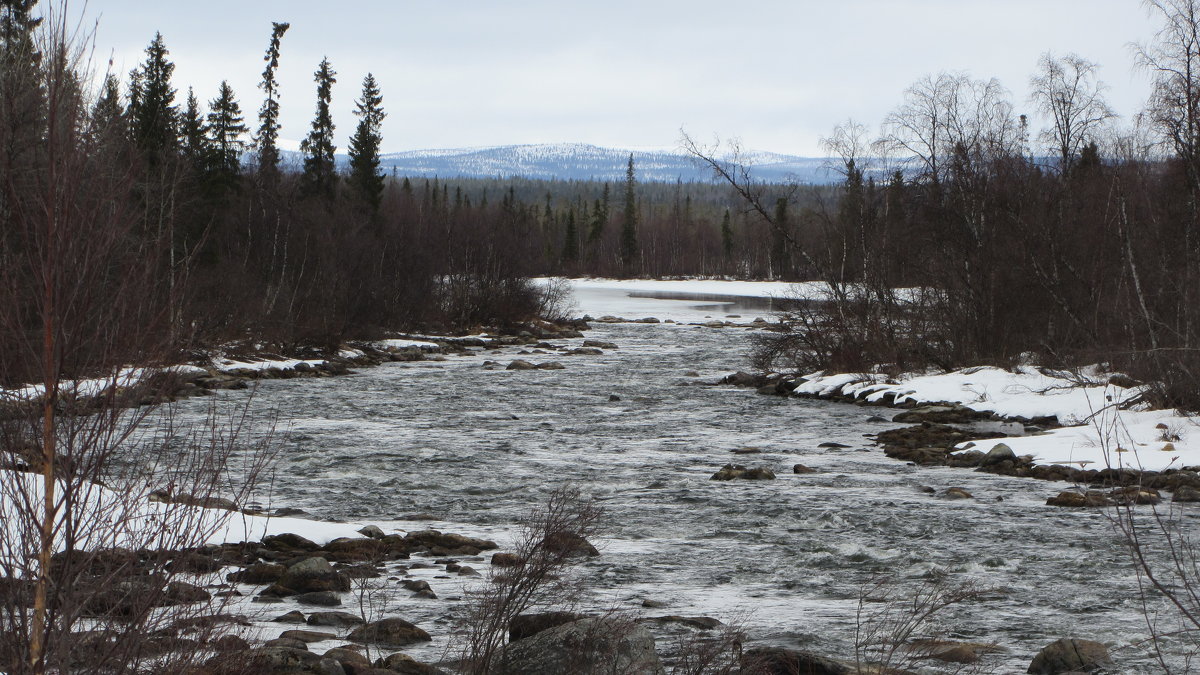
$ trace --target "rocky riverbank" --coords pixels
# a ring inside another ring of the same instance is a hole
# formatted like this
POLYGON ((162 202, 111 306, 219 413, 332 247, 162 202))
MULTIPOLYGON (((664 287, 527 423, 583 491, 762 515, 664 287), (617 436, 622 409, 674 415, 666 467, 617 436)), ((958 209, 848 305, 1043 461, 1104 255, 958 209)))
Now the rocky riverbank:
MULTIPOLYGON (((407 603, 464 602, 462 580, 495 574, 522 574, 521 563, 491 540, 431 530, 392 534, 370 524, 360 529, 357 537, 339 537, 321 545, 294 532, 269 536, 260 541, 213 545, 169 555, 170 580, 140 571, 142 554, 118 549, 70 554, 98 580, 105 579, 110 590, 90 597, 86 613, 101 620, 132 612, 145 605, 164 608, 209 607, 212 611, 194 611, 146 639, 159 653, 207 654, 189 675, 209 675, 311 673, 315 675, 432 675, 462 671, 461 653, 449 649, 437 663, 421 662, 404 651, 433 639, 431 633, 450 631, 461 638, 469 627, 443 620, 422 626, 404 617, 407 603)), ((888 673, 906 675, 914 668, 954 669, 979 662, 999 647, 986 643, 926 639, 906 644, 888 667, 860 662, 850 654, 839 658, 806 650, 758 646, 743 649, 746 628, 708 617, 654 613, 664 603, 645 601, 642 612, 548 611, 519 614, 505 625, 503 643, 487 672, 513 675, 615 672, 654 675, 676 672, 722 672, 750 675, 799 672, 840 675, 888 673), (702 662, 708 669, 690 670, 702 662)), ((1107 648, 1098 642, 1061 638, 1032 656, 1028 673, 1060 673, 1112 665, 1107 648)), ((93 630, 81 638, 101 649, 106 636, 93 630)), ((585 541, 575 548, 588 555, 598 555, 585 541)))
MULTIPOLYGON (((875 443, 889 457, 922 466, 950 466, 1009 476, 1076 483, 1081 489, 1065 491, 1047 501, 1051 506, 1092 507, 1157 503, 1164 498, 1159 491, 1168 491, 1173 502, 1200 502, 1200 466, 1184 465, 1156 470, 1145 470, 1126 465, 1090 468, 1084 460, 1077 467, 1067 463, 1038 463, 1033 455, 1016 453, 1007 443, 991 443, 985 452, 974 448, 977 441, 1020 438, 1039 435, 1065 427, 1056 415, 1005 415, 966 406, 960 401, 926 401, 886 391, 880 396, 870 396, 876 390, 862 386, 862 380, 848 376, 828 387, 804 387, 805 378, 737 372, 719 380, 718 384, 754 388, 760 395, 817 398, 868 407, 903 409, 889 418, 873 414, 872 421, 903 423, 909 425, 873 434, 875 443)), ((1164 436, 1170 431, 1166 423, 1159 423, 1164 436)), ((1164 450, 1171 451, 1175 446, 1164 440, 1164 450)))

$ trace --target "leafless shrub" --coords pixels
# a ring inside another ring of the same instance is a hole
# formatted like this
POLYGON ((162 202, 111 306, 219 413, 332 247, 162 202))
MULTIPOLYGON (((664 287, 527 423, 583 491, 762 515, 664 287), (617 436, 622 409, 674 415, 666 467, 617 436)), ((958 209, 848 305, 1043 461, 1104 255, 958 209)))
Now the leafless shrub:
POLYGON ((859 672, 893 672, 915 667, 931 656, 928 640, 939 637, 939 624, 943 614, 951 607, 972 601, 985 592, 972 583, 953 583, 942 574, 933 574, 915 585, 903 583, 890 576, 878 577, 861 590, 856 616, 855 639, 855 663, 859 672))
POLYGON ((703 631, 691 632, 678 638, 673 650, 678 656, 670 672, 674 675, 725 675, 744 672, 745 666, 743 659, 742 647, 747 639, 744 620, 738 619, 729 621, 714 631, 703 631))
POLYGON ((237 515, 231 510, 194 508, 178 502, 238 504, 244 500, 269 454, 270 434, 248 438, 249 419, 244 410, 225 420, 214 412, 201 425, 181 425, 171 409, 156 406, 172 396, 177 382, 160 368, 171 360, 170 339, 176 327, 170 283, 161 283, 162 255, 171 250, 170 216, 152 228, 139 227, 129 166, 97 150, 98 137, 86 132, 88 100, 84 41, 60 2, 48 8, 42 26, 30 34, 37 48, 15 59, 12 40, 3 45, 5 88, 18 78, 36 115, 19 121, 0 105, 0 128, 34 130, 9 139, 21 148, 0 164, 0 384, 0 447, 6 456, 0 486, 0 669, 12 674, 56 672, 174 672, 211 650, 210 638, 229 627, 215 618, 223 604, 200 587, 217 566, 211 555, 195 551, 237 515))
POLYGON ((534 608, 570 608, 574 603, 580 589, 565 576, 581 555, 580 546, 563 546, 561 542, 580 542, 596 535, 601 524, 602 510, 590 499, 584 498, 574 486, 563 486, 552 492, 546 504, 534 510, 520 529, 510 566, 494 566, 483 585, 468 595, 466 624, 469 628, 462 650, 462 668, 465 673, 480 674, 488 673, 507 638, 510 623, 513 618, 534 608))
POLYGON ((555 277, 543 281, 538 287, 539 294, 538 301, 540 308, 539 314, 543 318, 550 321, 561 322, 571 318, 576 309, 570 283, 567 279, 560 277, 555 277))
POLYGON ((911 298, 902 298, 900 291, 889 289, 870 289, 863 286, 831 286, 816 298, 795 298, 787 303, 773 331, 754 336, 751 357, 752 365, 759 370, 781 372, 788 371, 804 373, 825 370, 837 372, 869 372, 881 365, 896 373, 932 364, 945 367, 948 363, 940 340, 926 331, 927 307, 915 292, 911 298))
POLYGON ((1150 505, 1136 506, 1132 503, 1115 507, 1110 513, 1112 523, 1127 545, 1138 578, 1142 614, 1151 638, 1145 643, 1164 672, 1189 672, 1191 663, 1200 655, 1200 553, 1183 508, 1174 506, 1163 509, 1150 505))

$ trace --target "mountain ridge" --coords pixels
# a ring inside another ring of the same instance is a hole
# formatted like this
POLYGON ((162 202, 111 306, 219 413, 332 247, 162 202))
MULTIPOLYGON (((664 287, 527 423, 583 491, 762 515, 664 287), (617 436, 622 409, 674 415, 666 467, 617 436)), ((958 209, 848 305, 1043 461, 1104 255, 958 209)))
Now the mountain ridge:
MULTIPOLYGON (((437 148, 385 153, 380 156, 380 170, 386 174, 406 177, 479 178, 518 178, 553 180, 591 180, 616 182, 624 179, 628 159, 632 154, 638 181, 654 182, 713 182, 711 171, 691 156, 680 151, 608 148, 584 143, 549 143, 487 146, 463 148, 437 148)), ((838 182, 842 176, 829 169, 830 158, 812 158, 768 152, 754 152, 746 154, 754 179, 773 183, 788 182, 823 184, 838 182)), ((293 151, 283 151, 283 155, 298 163, 300 155, 293 151)), ((344 154, 336 157, 339 167, 344 167, 348 160, 344 154)))

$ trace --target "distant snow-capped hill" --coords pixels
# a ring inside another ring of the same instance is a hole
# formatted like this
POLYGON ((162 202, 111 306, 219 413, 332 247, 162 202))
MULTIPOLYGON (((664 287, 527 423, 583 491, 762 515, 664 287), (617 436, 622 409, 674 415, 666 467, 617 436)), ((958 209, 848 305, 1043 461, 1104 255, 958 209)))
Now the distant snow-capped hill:
MULTIPOLYGON (((585 144, 537 144, 458 149, 418 150, 382 155, 381 166, 387 172, 402 176, 419 176, 556 179, 620 181, 624 178, 628 157, 632 154, 638 179, 645 181, 710 181, 712 173, 690 156, 680 152, 614 149, 585 144)), ((809 183, 828 183, 837 179, 826 170, 826 159, 762 153, 754 162, 753 173, 757 179, 774 182, 792 180, 809 183)))
MULTIPOLYGON (((632 150, 605 148, 587 144, 532 144, 454 149, 425 149, 385 154, 381 156, 381 169, 384 173, 412 177, 435 177, 512 178, 621 181, 624 177, 628 158, 632 153, 638 180, 664 182, 712 181, 712 173, 690 156, 679 151, 661 150, 632 150)), ((771 182, 798 181, 804 183, 824 184, 838 181, 841 177, 827 169, 828 160, 769 153, 756 153, 749 157, 755 179, 771 182)), ((299 169, 301 163, 299 153, 289 147, 281 153, 287 163, 299 169)), ((345 155, 337 155, 338 166, 344 169, 347 161, 345 155)))

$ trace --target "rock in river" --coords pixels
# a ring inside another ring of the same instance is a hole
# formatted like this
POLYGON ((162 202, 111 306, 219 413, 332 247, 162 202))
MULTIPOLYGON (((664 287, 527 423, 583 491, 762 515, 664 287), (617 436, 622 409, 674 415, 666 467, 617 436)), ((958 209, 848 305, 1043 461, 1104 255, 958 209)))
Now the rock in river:
POLYGON ((425 631, 409 622, 399 618, 389 618, 363 625, 351 632, 347 639, 351 641, 394 647, 401 647, 418 642, 426 642, 431 640, 431 636, 425 631))
POLYGON ((1101 643, 1089 640, 1062 638, 1043 648, 1035 657, 1026 672, 1036 675, 1054 675, 1073 672, 1091 672, 1111 664, 1107 648, 1101 643))
POLYGON ((768 468, 764 467, 748 468, 741 465, 727 464, 711 477, 711 480, 718 480, 725 481, 737 479, 752 480, 771 480, 776 478, 775 474, 768 468))
POLYGON ((279 579, 277 585, 302 593, 321 591, 346 591, 350 590, 349 578, 336 572, 323 557, 311 557, 291 565, 279 579))
POLYGON ((1113 505, 1112 501, 1102 492, 1090 490, 1086 492, 1082 492, 1074 490, 1061 491, 1058 495, 1047 500, 1046 504, 1051 506, 1074 507, 1104 507, 1113 505))

